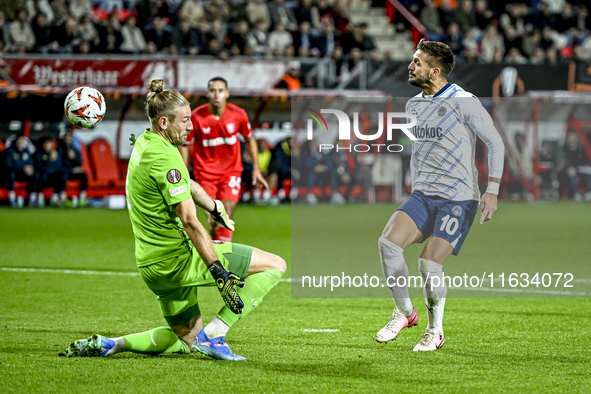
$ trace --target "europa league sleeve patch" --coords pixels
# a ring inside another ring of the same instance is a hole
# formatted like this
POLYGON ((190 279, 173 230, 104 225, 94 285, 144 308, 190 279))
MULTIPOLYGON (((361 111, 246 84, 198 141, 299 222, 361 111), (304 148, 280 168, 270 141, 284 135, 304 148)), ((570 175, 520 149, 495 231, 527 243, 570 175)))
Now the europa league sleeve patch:
POLYGON ((169 183, 175 184, 179 183, 181 180, 181 174, 179 170, 173 169, 167 172, 167 179, 169 183))

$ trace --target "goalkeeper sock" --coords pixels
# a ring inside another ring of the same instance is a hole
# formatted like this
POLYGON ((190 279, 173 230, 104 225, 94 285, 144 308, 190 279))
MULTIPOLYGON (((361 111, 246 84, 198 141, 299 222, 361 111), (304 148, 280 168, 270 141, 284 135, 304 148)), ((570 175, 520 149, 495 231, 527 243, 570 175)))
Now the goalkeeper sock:
POLYGON ((216 316, 204 329, 206 335, 210 338, 216 338, 221 336, 225 336, 230 327, 216 316))
POLYGON ((225 242, 231 242, 233 233, 231 230, 221 227, 220 227, 217 232, 215 240, 219 240, 225 242))
POLYGON ((275 270, 268 270, 247 276, 245 279, 245 284, 243 288, 236 288, 244 303, 244 306, 242 314, 235 314, 226 306, 223 307, 218 314, 219 319, 230 327, 237 321, 245 316, 262 302, 263 298, 271 289, 277 285, 283 274, 283 271, 275 270))
POLYGON ((443 277, 443 266, 433 261, 421 258, 419 258, 418 263, 419 268, 424 284, 423 292, 425 297, 429 323, 428 329, 433 332, 443 334, 442 323, 447 290, 443 277))
POLYGON ((127 335, 122 337, 124 344, 122 351, 143 354, 152 354, 173 353, 190 354, 191 351, 188 345, 182 340, 168 327, 160 327, 141 333, 127 335))
POLYGON ((408 281, 408 268, 403 255, 403 249, 381 236, 378 241, 379 247, 379 251, 382 268, 383 273, 385 277, 395 304, 395 310, 407 317, 412 316, 414 308, 410 299, 407 285, 408 281), (399 277, 405 277, 404 282, 402 279, 398 280, 399 277), (396 284, 404 284, 404 286, 399 286, 396 284))

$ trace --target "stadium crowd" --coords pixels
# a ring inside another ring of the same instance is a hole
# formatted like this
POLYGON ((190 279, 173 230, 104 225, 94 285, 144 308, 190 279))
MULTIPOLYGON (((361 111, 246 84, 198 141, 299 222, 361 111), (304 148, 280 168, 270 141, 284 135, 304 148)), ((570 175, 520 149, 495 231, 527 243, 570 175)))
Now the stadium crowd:
MULTIPOLYGON (((231 0, 12 0, 0 2, 0 52, 56 54, 82 53, 169 54, 194 56, 209 55, 225 58, 242 55, 247 56, 331 57, 336 61, 357 61, 365 57, 372 59, 389 56, 388 52, 380 53, 368 31, 368 23, 350 23, 350 11, 346 0, 231 0)), ((521 0, 499 1, 475 0, 399 0, 428 30, 430 39, 444 42, 450 46, 460 61, 548 64, 574 59, 590 60, 591 56, 591 33, 590 2, 586 0, 521 0)), ((397 31, 405 31, 412 25, 397 12, 392 19, 397 31)), ((372 7, 384 7, 386 0, 372 0, 372 7)))

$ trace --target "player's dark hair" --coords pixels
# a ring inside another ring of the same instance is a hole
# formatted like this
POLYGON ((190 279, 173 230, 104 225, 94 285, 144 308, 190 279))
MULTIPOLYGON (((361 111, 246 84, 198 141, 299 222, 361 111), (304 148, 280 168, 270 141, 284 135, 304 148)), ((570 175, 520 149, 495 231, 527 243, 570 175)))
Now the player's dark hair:
POLYGON ((429 41, 421 39, 416 48, 428 54, 429 58, 428 62, 430 66, 439 67, 441 71, 441 75, 446 78, 455 66, 455 56, 449 46, 443 43, 434 41, 429 41))
POLYGON ((187 99, 175 90, 163 90, 164 82, 162 79, 152 79, 149 84, 149 92, 147 96, 145 107, 145 111, 151 121, 156 121, 162 116, 167 116, 171 122, 175 120, 176 115, 175 110, 184 106, 189 105, 187 99))
POLYGON ((225 85, 226 89, 228 89, 228 84, 227 80, 221 77, 217 76, 210 79, 207 84, 208 89, 209 89, 209 85, 213 82, 218 81, 223 82, 225 85))

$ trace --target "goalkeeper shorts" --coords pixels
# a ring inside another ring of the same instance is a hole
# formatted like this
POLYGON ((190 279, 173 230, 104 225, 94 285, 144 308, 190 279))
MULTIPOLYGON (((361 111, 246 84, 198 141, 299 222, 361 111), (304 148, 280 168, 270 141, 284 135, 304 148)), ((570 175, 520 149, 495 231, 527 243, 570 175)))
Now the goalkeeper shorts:
MULTIPOLYGON (((179 256, 166 261, 139 268, 141 277, 152 292, 156 294, 164 317, 170 326, 176 326, 188 322, 196 316, 201 315, 198 303, 198 286, 216 286, 213 278, 206 265, 197 252, 195 248, 191 248, 192 253, 179 256)), ((225 268, 243 278, 250 265, 253 249, 249 246, 228 242, 214 241, 214 249, 218 258, 225 268)))

